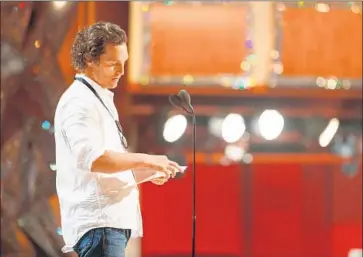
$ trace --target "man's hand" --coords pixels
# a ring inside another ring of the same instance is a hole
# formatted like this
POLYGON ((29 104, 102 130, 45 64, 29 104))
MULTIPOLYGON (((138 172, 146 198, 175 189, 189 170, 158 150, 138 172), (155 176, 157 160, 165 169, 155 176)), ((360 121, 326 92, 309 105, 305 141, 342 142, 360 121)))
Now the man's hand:
POLYGON ((148 155, 144 162, 144 168, 148 168, 153 169, 157 171, 163 172, 166 176, 166 179, 169 179, 170 177, 174 178, 177 172, 182 172, 182 168, 175 162, 170 160, 165 156, 161 155, 148 155))
POLYGON ((168 179, 164 177, 160 178, 158 178, 151 180, 152 183, 156 185, 160 186, 164 184, 168 181, 168 179))

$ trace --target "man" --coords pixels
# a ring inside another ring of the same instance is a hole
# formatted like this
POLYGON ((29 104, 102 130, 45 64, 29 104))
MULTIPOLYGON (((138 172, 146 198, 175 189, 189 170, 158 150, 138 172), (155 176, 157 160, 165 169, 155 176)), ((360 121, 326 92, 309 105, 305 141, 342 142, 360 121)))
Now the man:
POLYGON ((164 184, 169 177, 182 170, 179 165, 164 156, 151 155, 127 152, 127 142, 122 132, 122 128, 118 121, 118 114, 113 101, 113 94, 109 89, 116 88, 120 78, 124 73, 124 65, 128 58, 126 33, 117 25, 106 22, 99 22, 78 32, 73 43, 71 54, 73 66, 78 72, 73 83, 62 96, 58 104, 55 116, 55 132, 57 176, 57 189, 60 205, 63 237, 65 242, 64 252, 74 251, 81 257, 125 257, 125 248, 130 236, 138 237, 142 235, 142 225, 139 204, 139 193, 133 171, 139 168, 160 171, 166 175, 166 179, 154 181, 155 184, 164 184))

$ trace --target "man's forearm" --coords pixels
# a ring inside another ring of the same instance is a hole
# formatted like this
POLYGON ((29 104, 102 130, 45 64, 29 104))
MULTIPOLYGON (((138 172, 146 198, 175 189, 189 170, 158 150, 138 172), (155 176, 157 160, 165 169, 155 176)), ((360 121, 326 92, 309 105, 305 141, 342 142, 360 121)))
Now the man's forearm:
POLYGON ((92 163, 91 170, 93 172, 112 173, 125 171, 130 169, 134 169, 143 167, 147 155, 139 153, 121 153, 110 151, 106 151, 103 155, 98 158, 92 163))

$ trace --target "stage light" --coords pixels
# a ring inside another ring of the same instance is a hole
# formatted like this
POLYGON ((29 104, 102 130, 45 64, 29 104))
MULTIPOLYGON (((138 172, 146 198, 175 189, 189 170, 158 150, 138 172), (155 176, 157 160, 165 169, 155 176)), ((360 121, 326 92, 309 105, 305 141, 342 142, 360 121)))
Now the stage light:
POLYGON ((165 140, 166 141, 170 143, 177 141, 184 133, 186 129, 187 125, 187 119, 182 115, 176 115, 169 118, 164 125, 163 136, 165 140))
POLYGON ((61 9, 66 5, 67 1, 54 1, 53 4, 54 8, 59 10, 60 9, 61 9))
POLYGON ((43 121, 41 125, 42 129, 47 130, 49 130, 51 128, 51 124, 48 120, 44 120, 46 121, 43 121))
POLYGON ((57 165, 53 163, 49 165, 49 166, 52 171, 56 171, 57 170, 56 166, 57 165))
POLYGON ((283 117, 278 111, 274 110, 265 110, 260 116, 258 120, 258 126, 260 134, 264 139, 269 140, 273 140, 277 138, 281 133, 283 129, 284 125, 284 119, 283 117))
POLYGON ((358 139, 357 136, 352 133, 348 134, 350 135, 344 136, 338 134, 333 138, 332 143, 332 149, 334 153, 350 161, 346 162, 341 163, 341 172, 350 177, 354 177, 359 173, 360 161, 360 155, 358 151, 359 144, 357 144, 358 139))
POLYGON ((247 164, 248 164, 252 163, 253 160, 253 156, 250 154, 248 153, 244 155, 242 159, 242 161, 247 164))
POLYGON ((245 151, 242 147, 233 145, 227 145, 225 148, 225 149, 224 153, 227 158, 232 161, 237 162, 241 161, 245 153, 245 151))
POLYGON ((211 117, 208 122, 208 126, 209 132, 213 135, 217 137, 221 137, 221 133, 222 129, 223 119, 221 118, 215 117, 211 117))
POLYGON ((363 252, 362 249, 351 249, 350 251, 349 249, 348 256, 349 257, 361 257, 363 256, 363 252))
POLYGON ((334 118, 330 120, 327 126, 321 134, 320 133, 319 139, 319 143, 321 147, 327 147, 335 135, 338 130, 339 126, 339 120, 335 118, 334 118))
POLYGON ((332 90, 336 89, 338 84, 338 82, 337 78, 333 77, 329 78, 327 81, 326 88, 332 90))
POLYGON ((244 134, 246 129, 243 117, 238 114, 232 113, 228 115, 227 115, 223 121, 222 126, 222 138, 228 143, 234 143, 238 141, 243 135, 244 134))
POLYGON ((316 5, 315 3, 315 9, 319 12, 325 13, 329 12, 330 8, 328 4, 321 3, 317 3, 316 5))
POLYGON ((56 230, 56 233, 61 236, 62 236, 62 230, 59 226, 56 230))
POLYGON ((34 46, 37 48, 40 48, 41 44, 39 40, 37 40, 34 42, 34 46))
MULTIPOLYGON (((9 77, 12 76, 16 75, 22 72, 24 69, 26 65, 20 53, 11 45, 6 42, 2 42, 1 45, 1 79, 4 80, 9 77)), ((1 91, 6 90, 6 85, 2 85, 1 91)))

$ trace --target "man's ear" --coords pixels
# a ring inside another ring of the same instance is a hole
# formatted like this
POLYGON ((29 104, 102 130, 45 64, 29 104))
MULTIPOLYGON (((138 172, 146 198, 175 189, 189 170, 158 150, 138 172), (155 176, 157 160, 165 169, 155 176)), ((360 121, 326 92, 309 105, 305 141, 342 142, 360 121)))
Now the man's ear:
POLYGON ((87 66, 90 67, 95 67, 96 65, 97 64, 93 61, 87 61, 87 66))

